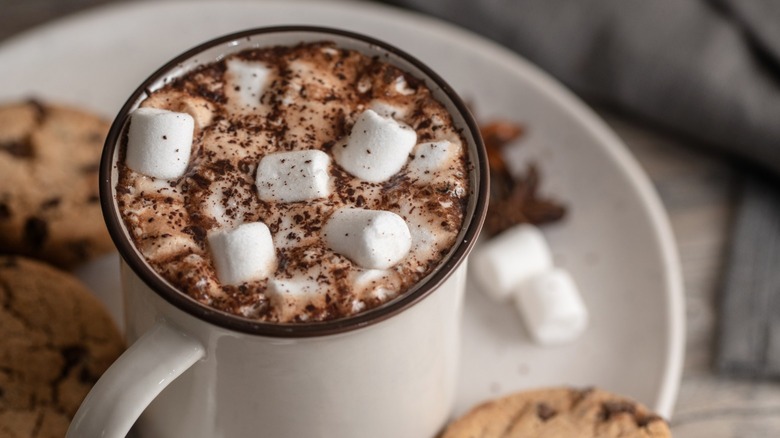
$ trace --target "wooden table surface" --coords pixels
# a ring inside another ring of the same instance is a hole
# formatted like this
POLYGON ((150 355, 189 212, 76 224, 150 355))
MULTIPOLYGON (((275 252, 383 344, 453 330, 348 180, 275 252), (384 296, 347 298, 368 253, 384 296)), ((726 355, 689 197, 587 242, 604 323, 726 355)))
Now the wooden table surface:
MULTIPOLYGON (((735 198, 738 192, 739 177, 726 160, 699 149, 696 144, 659 131, 613 111, 597 108, 598 112, 625 142, 649 175, 668 212, 677 241, 682 267, 686 295, 687 341, 684 373, 672 422, 673 435, 678 438, 709 437, 780 437, 780 385, 773 382, 733 380, 716 375, 711 366, 717 329, 717 301, 735 198)), ((0 44, 8 37, 36 25, 75 11, 116 0, 0 0, 0 44)))

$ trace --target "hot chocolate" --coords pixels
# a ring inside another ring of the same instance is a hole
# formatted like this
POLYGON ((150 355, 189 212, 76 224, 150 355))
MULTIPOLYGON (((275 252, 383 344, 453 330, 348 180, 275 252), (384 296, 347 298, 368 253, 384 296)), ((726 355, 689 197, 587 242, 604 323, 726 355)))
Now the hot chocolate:
POLYGON ((323 42, 247 50, 189 72, 154 92, 131 114, 118 163, 117 204, 135 245, 150 265, 175 287, 206 305, 247 318, 271 322, 323 321, 345 317, 376 307, 402 294, 435 269, 454 244, 460 231, 469 191, 466 145, 444 107, 434 99, 424 82, 379 59, 323 42))

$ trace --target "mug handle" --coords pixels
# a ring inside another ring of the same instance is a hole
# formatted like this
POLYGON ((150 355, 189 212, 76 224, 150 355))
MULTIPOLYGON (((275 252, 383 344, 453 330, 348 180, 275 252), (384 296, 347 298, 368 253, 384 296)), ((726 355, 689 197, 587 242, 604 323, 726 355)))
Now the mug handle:
POLYGON ((82 403, 69 427, 66 438, 100 437, 105 438, 124 438, 143 411, 165 387, 205 355, 205 349, 201 342, 164 320, 159 320, 150 330, 141 337, 112 364, 95 385, 82 403))

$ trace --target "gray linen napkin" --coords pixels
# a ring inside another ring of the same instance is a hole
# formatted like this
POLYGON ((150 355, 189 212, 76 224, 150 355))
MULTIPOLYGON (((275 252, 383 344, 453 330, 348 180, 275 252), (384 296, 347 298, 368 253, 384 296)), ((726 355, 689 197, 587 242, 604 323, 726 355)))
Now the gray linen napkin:
POLYGON ((735 219, 729 265, 721 296, 720 335, 718 340, 719 352, 716 359, 716 366, 724 373, 738 376, 779 378, 780 374, 780 195, 776 187, 753 176, 745 180, 741 203, 735 219))
POLYGON ((780 376, 780 191, 776 178, 780 173, 780 0, 439 0, 384 0, 389 3, 433 14, 471 29, 512 48, 567 84, 576 92, 589 99, 604 102, 663 127, 694 139, 735 159, 769 171, 773 176, 757 179, 749 169, 735 226, 722 297, 720 329, 716 367, 726 373, 755 376, 780 376))

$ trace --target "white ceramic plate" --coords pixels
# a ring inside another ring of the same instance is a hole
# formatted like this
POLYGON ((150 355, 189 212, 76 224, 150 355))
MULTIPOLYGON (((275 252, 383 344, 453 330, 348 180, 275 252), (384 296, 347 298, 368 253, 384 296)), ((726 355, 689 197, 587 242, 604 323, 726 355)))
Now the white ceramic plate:
MULTIPOLYGON (((131 91, 151 72, 178 53, 215 36, 252 27, 281 24, 313 24, 343 28, 375 36, 414 54, 442 75, 466 99, 472 102, 482 120, 497 117, 524 122, 529 132, 510 153, 511 164, 521 165, 530 158, 539 163, 544 175, 543 191, 565 201, 571 210, 568 220, 545 229, 557 263, 570 270, 580 287, 592 316, 587 333, 573 345, 544 349, 531 343, 514 308, 490 302, 471 284, 466 299, 461 379, 455 415, 463 412, 477 402, 523 388, 551 385, 598 386, 639 399, 667 417, 671 414, 678 387, 683 357, 684 318, 681 279, 672 235, 663 209, 643 172, 616 137, 587 107, 553 80, 511 52, 470 33, 432 19, 375 4, 316 2, 185 2, 137 3, 97 9, 38 28, 7 42, 0 50, 0 100, 33 95, 89 108, 112 118, 131 91)), ((116 260, 108 258, 86 267, 80 273, 120 319, 121 300, 116 285, 116 260)))

